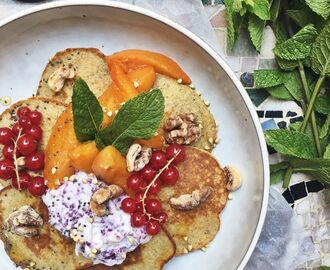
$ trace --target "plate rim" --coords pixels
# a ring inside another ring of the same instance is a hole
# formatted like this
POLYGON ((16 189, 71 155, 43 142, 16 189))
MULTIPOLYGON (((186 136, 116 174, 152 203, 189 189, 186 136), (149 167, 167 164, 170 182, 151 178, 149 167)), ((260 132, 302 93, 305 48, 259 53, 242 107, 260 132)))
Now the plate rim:
POLYGON ((75 6, 102 6, 120 9, 136 13, 150 18, 162 23, 179 32, 191 40, 202 49, 211 57, 215 60, 220 67, 224 70, 231 80, 242 98, 248 110, 257 134, 263 166, 263 187, 262 204, 257 225, 252 239, 246 252, 237 269, 243 269, 247 263, 253 252, 260 236, 264 223, 267 211, 269 195, 270 180, 269 169, 269 161, 268 152, 264 136, 260 122, 253 104, 244 87, 226 62, 211 46, 188 29, 164 16, 157 13, 141 7, 126 3, 106 0, 63 0, 59 1, 41 4, 18 12, 0 20, 0 28, 1 28, 15 21, 32 14, 56 8, 75 6))

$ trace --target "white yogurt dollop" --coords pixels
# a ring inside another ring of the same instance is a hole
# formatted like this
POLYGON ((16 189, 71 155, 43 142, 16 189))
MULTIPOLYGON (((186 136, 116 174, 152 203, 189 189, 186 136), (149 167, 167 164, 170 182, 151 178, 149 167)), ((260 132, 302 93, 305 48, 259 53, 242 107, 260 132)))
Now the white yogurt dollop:
POLYGON ((95 216, 89 209, 89 202, 93 193, 105 184, 96 181, 96 177, 88 175, 82 172, 77 172, 74 181, 67 181, 56 190, 49 190, 42 198, 49 211, 49 223, 67 237, 72 237, 76 242, 76 253, 93 260, 94 264, 101 263, 110 266, 120 264, 125 260, 127 252, 133 251, 141 244, 148 242, 151 238, 146 232, 145 227, 136 228, 131 226, 130 221, 130 215, 122 211, 120 206, 122 200, 127 197, 123 195, 107 202, 106 206, 109 212, 109 215, 102 217, 95 216))

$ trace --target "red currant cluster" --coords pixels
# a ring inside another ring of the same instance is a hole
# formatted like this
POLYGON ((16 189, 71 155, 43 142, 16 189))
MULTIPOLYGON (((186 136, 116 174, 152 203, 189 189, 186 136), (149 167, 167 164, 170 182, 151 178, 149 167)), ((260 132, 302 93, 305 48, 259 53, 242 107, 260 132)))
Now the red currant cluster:
POLYGON ((38 150, 38 141, 40 141, 42 137, 42 130, 40 126, 42 115, 39 111, 32 111, 27 107, 22 107, 17 110, 18 122, 15 123, 12 128, 4 127, 0 128, 0 144, 4 145, 2 152, 3 158, 0 162, 0 178, 7 180, 11 179, 12 186, 20 190, 24 189, 28 189, 31 194, 35 196, 40 196, 44 194, 46 190, 45 182, 43 177, 31 177, 27 171, 39 171, 44 169, 44 153, 39 151, 38 150))
POLYGON ((178 144, 172 144, 165 151, 157 150, 153 151, 150 161, 141 171, 131 174, 127 181, 127 187, 135 193, 135 197, 133 198, 129 197, 124 199, 121 204, 121 207, 124 212, 131 214, 131 223, 133 227, 140 227, 146 224, 146 230, 149 235, 155 235, 159 233, 161 228, 160 223, 167 221, 167 214, 162 211, 161 202, 156 197, 160 190, 162 185, 173 185, 178 181, 179 173, 175 166, 185 159, 185 150, 183 146, 178 144))

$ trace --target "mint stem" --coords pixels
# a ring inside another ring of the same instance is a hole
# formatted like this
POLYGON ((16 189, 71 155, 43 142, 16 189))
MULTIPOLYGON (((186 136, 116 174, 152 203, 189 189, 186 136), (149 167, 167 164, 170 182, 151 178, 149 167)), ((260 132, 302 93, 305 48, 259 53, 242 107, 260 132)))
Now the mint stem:
POLYGON ((321 75, 318 80, 313 91, 311 98, 306 111, 304 120, 301 127, 301 131, 304 132, 305 132, 307 125, 307 124, 312 113, 315 102, 318 95, 321 89, 321 87, 325 78, 325 76, 323 75, 321 75))
POLYGON ((293 174, 293 169, 292 167, 288 167, 285 173, 282 187, 284 188, 288 188, 292 174, 293 174))
MULTIPOLYGON (((319 157, 323 156, 322 155, 322 150, 319 137, 319 133, 318 128, 316 122, 315 114, 314 110, 312 110, 311 117, 311 123, 314 141, 318 154, 319 157)), ((308 85, 304 68, 303 64, 300 62, 302 61, 298 61, 299 65, 299 72, 301 79, 306 98, 307 102, 310 102, 310 90, 308 85)), ((306 112, 306 108, 303 108, 304 112, 305 114, 306 112)), ((302 103, 302 107, 304 107, 307 105, 303 104, 302 103)))

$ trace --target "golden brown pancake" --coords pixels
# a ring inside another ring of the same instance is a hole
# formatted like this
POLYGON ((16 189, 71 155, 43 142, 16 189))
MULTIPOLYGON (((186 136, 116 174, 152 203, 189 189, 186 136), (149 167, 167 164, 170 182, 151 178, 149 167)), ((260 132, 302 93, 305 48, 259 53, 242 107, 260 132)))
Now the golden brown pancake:
POLYGON ((179 178, 176 184, 170 187, 163 187, 159 193, 159 197, 165 211, 168 215, 168 221, 164 223, 164 227, 168 232, 176 244, 176 255, 186 254, 189 249, 194 250, 199 249, 210 243, 214 239, 220 228, 220 222, 219 215, 225 206, 228 198, 228 192, 226 188, 227 182, 227 177, 224 171, 220 166, 217 160, 208 152, 192 147, 186 147, 186 159, 177 166, 179 173, 179 178), (194 209, 190 210, 178 210, 171 207, 169 203, 170 198, 179 196, 185 194, 190 194, 195 190, 201 189, 206 186, 212 187, 213 191, 206 201, 202 203, 194 209))

